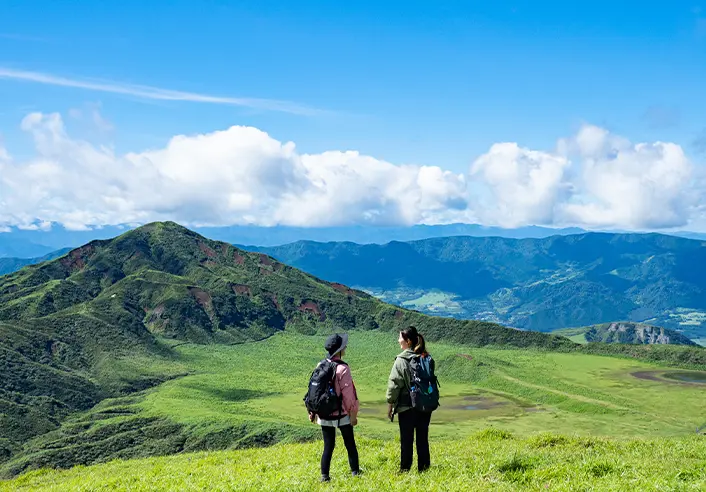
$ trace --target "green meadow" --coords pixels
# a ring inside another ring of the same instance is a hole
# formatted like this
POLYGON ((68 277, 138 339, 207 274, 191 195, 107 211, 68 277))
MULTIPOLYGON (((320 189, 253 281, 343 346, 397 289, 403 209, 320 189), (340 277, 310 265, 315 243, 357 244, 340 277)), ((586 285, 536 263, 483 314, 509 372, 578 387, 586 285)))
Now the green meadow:
MULTIPOLYGON (((463 480, 477 488, 490 483, 510 489, 522 485, 541 488, 546 483, 568 487, 574 480, 610 484, 704 484, 705 446, 697 431, 705 422, 703 373, 626 358, 525 349, 477 348, 434 342, 429 347, 437 362, 442 394, 441 408, 433 414, 431 434, 438 466, 429 476, 398 479, 408 486, 428 486, 436 480, 463 480), (664 447, 682 450, 669 459, 682 473, 662 473, 664 447), (648 471, 639 468, 640 456, 651 464, 648 471)), ((68 417, 60 429, 30 441, 26 453, 4 465, 5 476, 43 466, 62 468, 62 459, 85 464, 110 463, 64 471, 32 471, 2 486, 13 488, 23 484, 31 488, 95 490, 95 483, 124 490, 202 488, 212 479, 215 489, 227 490, 237 481, 240 489, 310 490, 317 475, 318 443, 302 444, 319 438, 319 427, 308 422, 302 399, 311 369, 323 356, 323 337, 284 332, 262 341, 233 345, 202 345, 171 341, 178 357, 152 360, 156 371, 173 373, 173 379, 130 396, 105 400, 89 411, 68 417), (178 471, 189 462, 190 472, 178 471), (179 456, 160 458, 149 457, 174 454, 179 456)), ((397 425, 386 420, 384 395, 388 373, 399 348, 394 333, 352 332, 345 358, 350 365, 362 406, 357 434, 369 475, 360 482, 345 482, 352 490, 372 488, 376 480, 391 479, 396 461, 397 425)), ((145 368, 145 360, 125 358, 105 365, 119 368, 118 374, 145 368)), ((336 457, 339 475, 345 471, 343 447, 336 457)))
MULTIPOLYGON (((706 412, 703 407, 703 385, 636 377, 634 373, 659 374, 660 366, 622 358, 525 350, 474 348, 435 343, 430 345, 442 384, 442 407, 433 415, 435 434, 439 436, 470 434, 490 425, 515 433, 525 434, 550 430, 563 433, 620 436, 685 435, 706 422, 706 412), (675 409, 674 400, 681 402, 675 409)), ((284 333, 260 342, 231 346, 180 345, 181 363, 194 374, 164 383, 145 397, 139 405, 146 415, 163 416, 184 425, 225 425, 242 420, 309 426, 302 401, 309 373, 323 354, 323 338, 284 333)), ((397 429, 386 419, 384 395, 390 367, 399 350, 394 334, 351 333, 346 359, 350 365, 361 402, 360 434, 376 438, 392 437, 397 429)))

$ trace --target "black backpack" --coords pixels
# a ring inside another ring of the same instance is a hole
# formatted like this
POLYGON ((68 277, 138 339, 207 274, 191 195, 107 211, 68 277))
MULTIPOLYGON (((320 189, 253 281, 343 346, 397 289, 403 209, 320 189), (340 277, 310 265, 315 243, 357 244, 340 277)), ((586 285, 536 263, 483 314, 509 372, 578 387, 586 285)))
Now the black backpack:
MULTIPOLYGON (((308 411, 316 415, 321 419, 330 420, 334 412, 338 411, 340 416, 342 412, 342 399, 336 394, 334 384, 336 373, 337 364, 346 364, 343 361, 335 362, 329 359, 323 359, 314 370, 310 378, 308 390, 304 398, 304 402, 308 411)), ((335 419, 340 417, 333 417, 335 419)))
POLYGON ((424 355, 414 355, 408 362, 410 370, 411 376, 410 380, 411 386, 409 390, 412 407, 422 412, 431 413, 439 407, 439 383, 434 371, 435 362, 429 354, 424 355))

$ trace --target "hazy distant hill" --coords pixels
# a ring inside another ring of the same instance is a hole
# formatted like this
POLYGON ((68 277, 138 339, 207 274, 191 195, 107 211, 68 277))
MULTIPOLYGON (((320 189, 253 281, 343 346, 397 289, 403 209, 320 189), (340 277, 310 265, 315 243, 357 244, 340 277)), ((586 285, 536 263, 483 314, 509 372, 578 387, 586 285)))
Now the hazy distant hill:
POLYGON ((0 259, 5 258, 36 258, 50 253, 54 250, 59 248, 54 248, 33 242, 29 240, 10 233, 0 233, 0 259))
MULTIPOLYGON (((351 241, 363 244, 374 243, 383 244, 393 240, 406 241, 448 236, 493 236, 519 238, 532 237, 537 238, 560 234, 564 235, 586 232, 578 228, 554 228, 531 226, 510 229, 472 224, 449 224, 443 225, 388 226, 373 226, 303 227, 281 226, 266 227, 243 225, 216 227, 199 227, 192 230, 212 239, 239 244, 251 244, 259 246, 270 246, 281 245, 301 240, 328 241, 351 241)), ((0 234, 0 256, 2 256, 3 244, 14 241, 20 244, 37 243, 53 249, 68 247, 76 247, 96 239, 109 239, 134 228, 133 226, 107 226, 90 230, 68 230, 55 223, 50 230, 26 230, 14 229, 8 233, 0 234)), ((5 256, 26 257, 25 252, 5 256)), ((29 256, 40 256, 47 251, 29 256)), ((15 247, 12 252, 18 251, 15 247)))
MULTIPOLYGON (((582 234, 589 231, 576 227, 557 228, 537 226, 527 226, 515 228, 505 228, 475 224, 454 223, 442 225, 387 226, 355 225, 324 227, 306 227, 278 226, 266 227, 250 225, 240 225, 191 228, 196 232, 212 239, 237 244, 244 244, 266 247, 283 245, 299 241, 336 242, 353 242, 361 244, 383 244, 393 241, 411 241, 441 237, 461 236, 482 237, 500 237, 520 239, 527 238, 544 238, 556 235, 582 234)), ((12 228, 10 232, 0 234, 0 257, 4 256, 28 258, 40 256, 52 250, 68 247, 76 247, 96 239, 109 239, 136 227, 132 225, 103 226, 84 230, 68 230, 59 224, 53 224, 49 230, 31 230, 12 228), (14 248, 3 251, 3 246, 12 242, 40 245, 46 249, 32 254, 14 248)), ((674 236, 706 240, 706 233, 685 231, 664 232, 674 236)), ((611 230, 601 232, 614 233, 621 233, 626 231, 611 230)))
POLYGON ((676 331, 641 323, 625 322, 614 322, 579 328, 571 328, 556 330, 552 333, 564 336, 575 342, 582 343, 594 342, 636 344, 650 344, 697 345, 693 341, 676 331))
POLYGON ((67 253, 71 248, 65 248, 60 250, 50 253, 41 257, 33 258, 0 258, 0 275, 4 275, 18 270, 25 266, 39 263, 57 258, 67 253))
POLYGON ((463 237, 436 238, 406 243, 394 242, 383 245, 360 245, 352 243, 327 243, 299 242, 279 247, 251 249, 269 254, 283 261, 327 280, 345 283, 370 292, 386 301, 438 315, 491 320, 519 328, 547 331, 565 327, 578 327, 620 320, 650 323, 684 331, 691 339, 706 335, 706 251, 705 242, 657 234, 622 234, 588 233, 537 239, 523 239, 463 237))

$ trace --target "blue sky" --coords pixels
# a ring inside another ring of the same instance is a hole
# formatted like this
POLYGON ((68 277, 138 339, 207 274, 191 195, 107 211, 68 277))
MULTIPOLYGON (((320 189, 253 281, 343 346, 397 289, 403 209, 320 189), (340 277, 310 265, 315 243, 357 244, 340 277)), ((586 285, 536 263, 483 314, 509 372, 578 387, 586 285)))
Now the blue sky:
MULTIPOLYGON (((697 143, 706 133, 706 6, 695 2, 430 2, 329 2, 319 1, 293 2, 255 1, 239 2, 95 2, 20 1, 3 3, 0 25, 0 87, 0 135, 13 160, 31 159, 36 150, 31 137, 19 124, 29 112, 60 113, 70 137, 113 147, 118 154, 164 147, 171 136, 208 133, 235 125, 254 126, 280 142, 295 141, 299 153, 354 150, 392 163, 436 166, 453 173, 467 173, 473 161, 499 142, 517 142, 520 146, 552 153, 558 139, 572 136, 588 123, 635 142, 672 142, 680 145, 694 166, 704 160, 697 143), (286 101, 291 111, 227 104, 152 99, 85 88, 86 82, 116 88, 131 84, 208 96, 286 101), (85 87, 69 87, 27 80, 27 71, 53 81, 60 76, 85 87), (86 116, 95 109, 104 125, 86 116)), ((547 222, 543 213, 528 222, 547 222)))

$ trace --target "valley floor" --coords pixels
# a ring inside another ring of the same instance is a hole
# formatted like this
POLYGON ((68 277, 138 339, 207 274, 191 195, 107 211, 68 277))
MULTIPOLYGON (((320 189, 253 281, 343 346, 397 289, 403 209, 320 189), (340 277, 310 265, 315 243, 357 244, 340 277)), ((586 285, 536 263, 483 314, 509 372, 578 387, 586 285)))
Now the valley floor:
MULTIPOLYGON (((525 434, 549 430, 569 434, 616 436, 678 436, 690 434, 706 423, 706 413, 703 406, 705 384, 689 384, 658 376, 670 370, 663 366, 623 358, 526 350, 478 348, 432 343, 430 349, 437 363, 442 395, 441 408, 435 413, 434 424, 437 435, 450 436, 466 435, 492 425, 510 432, 525 434), (645 374, 655 374, 653 378, 637 377, 645 374)), ((213 346, 183 345, 179 347, 182 363, 195 374, 165 383, 147 394, 140 407, 147 415, 164 416, 183 425, 203 426, 207 422, 224 426, 243 419, 308 427, 302 399, 310 372, 323 355, 323 338, 284 333, 260 342, 231 346, 213 346)), ((390 438, 396 431, 386 418, 385 390, 390 368, 399 349, 394 335, 376 332, 351 333, 346 359, 350 365, 361 403, 361 426, 367 438, 390 438)))
POLYGON ((569 438, 548 434, 519 439, 498 430, 488 429, 469 437, 455 440, 437 439, 432 441, 432 469, 422 475, 414 471, 404 476, 397 475, 398 445, 394 440, 358 440, 364 476, 350 477, 340 436, 332 467, 332 483, 325 485, 318 484, 318 463, 321 443, 293 444, 246 450, 188 454, 169 457, 114 462, 88 467, 77 467, 67 471, 34 471, 10 482, 0 482, 0 491, 21 490, 74 491, 239 490, 265 491, 364 490, 609 490, 704 490, 706 486, 706 441, 699 437, 646 440, 612 440, 584 437, 569 438))

